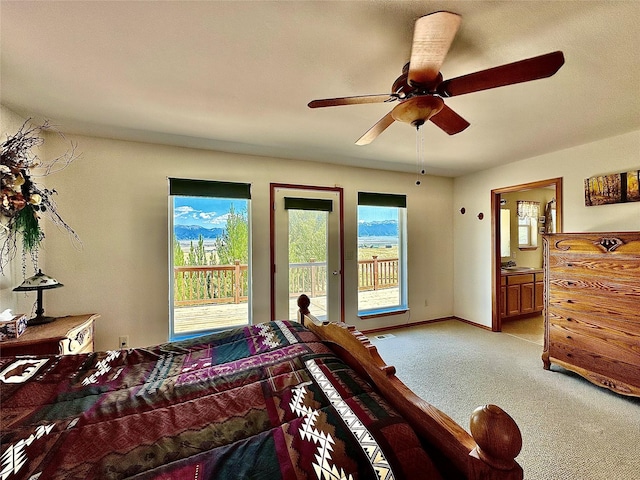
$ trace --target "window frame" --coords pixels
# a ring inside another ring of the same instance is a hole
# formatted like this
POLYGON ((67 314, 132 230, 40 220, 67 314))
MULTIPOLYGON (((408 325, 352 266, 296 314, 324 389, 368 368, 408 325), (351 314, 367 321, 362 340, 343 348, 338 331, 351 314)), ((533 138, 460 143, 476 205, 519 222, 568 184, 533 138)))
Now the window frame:
POLYGON ((168 299, 169 316, 168 329, 168 335, 169 341, 182 340, 222 330, 229 327, 222 327, 192 331, 185 333, 175 333, 174 322, 174 254, 173 247, 175 204, 173 200, 177 197, 199 197, 247 200, 248 253, 247 272, 248 283, 247 292, 248 297, 247 304, 247 325, 252 325, 252 244, 251 211, 251 184, 242 182, 235 182, 167 177, 168 187, 168 281, 169 286, 168 299))
MULTIPOLYGON (((397 208, 398 220, 397 224, 398 230, 398 286, 399 292, 397 305, 391 305, 379 306, 374 308, 364 309, 360 309, 360 296, 359 285, 356 285, 357 297, 357 314, 360 319, 374 318, 383 316, 400 314, 408 311, 408 273, 407 250, 407 208, 406 195, 402 194, 390 194, 370 192, 358 192, 358 200, 356 220, 358 226, 360 222, 360 207, 374 207, 397 208)), ((359 255, 356 255, 356 262, 359 262, 359 255)), ((359 275, 356 275, 356 281, 359 282, 359 275)), ((357 240, 359 244, 359 235, 357 235, 357 240)))
POLYGON ((540 211, 540 203, 533 201, 525 201, 517 200, 517 207, 518 233, 518 246, 519 250, 534 250, 538 248, 538 226, 540 211), (522 236, 526 236, 527 242, 522 242, 520 241, 522 236))

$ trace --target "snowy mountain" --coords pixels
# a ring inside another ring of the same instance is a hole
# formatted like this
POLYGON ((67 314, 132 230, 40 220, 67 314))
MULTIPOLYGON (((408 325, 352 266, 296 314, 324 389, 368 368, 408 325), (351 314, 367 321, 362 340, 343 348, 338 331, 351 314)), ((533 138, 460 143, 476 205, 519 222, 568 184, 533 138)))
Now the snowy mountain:
POLYGON ((358 224, 358 237, 371 237, 394 236, 398 236, 398 225, 396 221, 392 220, 387 220, 383 221, 363 222, 358 224))
MULTIPOLYGON (((358 228, 358 237, 382 237, 386 236, 397 237, 398 233, 398 226, 396 221, 390 220, 385 221, 376 221, 359 223, 358 228)), ((222 228, 206 228, 195 225, 175 225, 174 230, 178 241, 191 240, 198 240, 200 235, 205 239, 214 239, 222 235, 226 229, 222 228)))
POLYGON ((220 236, 224 233, 225 229, 221 228, 206 228, 195 225, 174 225, 174 231, 178 241, 189 240, 198 240, 201 234, 204 239, 214 239, 220 236))

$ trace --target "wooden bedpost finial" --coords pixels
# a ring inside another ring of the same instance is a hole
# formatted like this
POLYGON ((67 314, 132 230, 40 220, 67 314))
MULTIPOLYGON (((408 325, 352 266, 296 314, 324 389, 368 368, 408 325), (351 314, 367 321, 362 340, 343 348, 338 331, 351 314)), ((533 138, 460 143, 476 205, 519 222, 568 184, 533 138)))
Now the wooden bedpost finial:
POLYGON ((476 450, 479 458, 496 469, 503 470, 510 470, 518 466, 514 458, 519 454, 522 447, 522 437, 519 428, 514 420, 497 405, 486 405, 476 409, 471 416, 470 425, 470 431, 477 445, 476 450))
POLYGON ((302 315, 307 315, 310 313, 308 308, 310 305, 310 301, 309 297, 305 294, 301 294, 298 298, 297 300, 297 304, 302 315))

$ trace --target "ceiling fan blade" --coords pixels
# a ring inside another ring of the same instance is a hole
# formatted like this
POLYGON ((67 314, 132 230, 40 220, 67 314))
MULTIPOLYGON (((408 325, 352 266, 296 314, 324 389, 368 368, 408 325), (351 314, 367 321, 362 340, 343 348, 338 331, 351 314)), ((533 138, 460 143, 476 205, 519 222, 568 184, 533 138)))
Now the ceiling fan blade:
POLYGON ((323 99, 314 100, 308 103, 308 107, 313 108, 347 105, 374 103, 382 103, 388 101, 392 101, 396 99, 396 97, 386 94, 378 94, 374 95, 368 95, 347 97, 323 99))
POLYGON ((438 93, 445 97, 449 97, 530 81, 549 77, 555 74, 564 63, 564 57, 561 51, 551 53, 484 70, 444 81, 438 87, 438 93))
POLYGON ((365 145, 369 144, 374 140, 387 128, 395 121, 392 115, 392 112, 390 112, 382 118, 372 127, 363 135, 356 141, 356 145, 365 145))
POLYGON ((442 64, 447 54, 451 44, 458 30, 461 20, 460 16, 451 12, 441 11, 420 18, 415 22, 413 41, 409 66, 408 80, 412 84, 428 85, 437 79, 442 64))
POLYGON ((433 123, 447 133, 447 134, 452 135, 459 133, 466 129, 471 124, 463 118, 445 104, 440 112, 430 118, 433 123))

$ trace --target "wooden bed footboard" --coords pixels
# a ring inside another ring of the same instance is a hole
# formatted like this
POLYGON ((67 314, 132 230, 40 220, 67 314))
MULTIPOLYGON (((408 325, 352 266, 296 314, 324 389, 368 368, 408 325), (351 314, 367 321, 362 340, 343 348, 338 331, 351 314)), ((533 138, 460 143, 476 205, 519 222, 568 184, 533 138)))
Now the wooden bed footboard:
POLYGON ((470 434, 447 415, 415 394, 395 376, 396 368, 385 363, 367 337, 352 326, 343 323, 319 322, 308 310, 310 299, 304 294, 298 298, 300 322, 326 342, 331 344, 332 349, 351 367, 370 381, 384 398, 409 421, 428 449, 444 457, 445 461, 441 467, 446 469, 447 478, 464 478, 472 480, 521 480, 524 472, 515 459, 522 447, 522 439, 519 427, 511 417, 498 406, 490 405, 479 407, 472 413, 470 421, 470 434))

